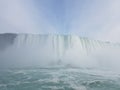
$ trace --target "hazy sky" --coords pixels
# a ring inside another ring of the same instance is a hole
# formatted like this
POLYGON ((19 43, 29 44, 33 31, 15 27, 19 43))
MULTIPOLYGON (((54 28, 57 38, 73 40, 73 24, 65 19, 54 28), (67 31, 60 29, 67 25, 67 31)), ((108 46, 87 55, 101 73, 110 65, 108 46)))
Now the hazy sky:
POLYGON ((94 38, 92 39, 106 40, 114 42, 120 42, 120 0, 0 0, 0 33, 10 32, 25 33, 50 33, 55 34, 53 33, 68 34, 76 34, 85 37, 94 38))

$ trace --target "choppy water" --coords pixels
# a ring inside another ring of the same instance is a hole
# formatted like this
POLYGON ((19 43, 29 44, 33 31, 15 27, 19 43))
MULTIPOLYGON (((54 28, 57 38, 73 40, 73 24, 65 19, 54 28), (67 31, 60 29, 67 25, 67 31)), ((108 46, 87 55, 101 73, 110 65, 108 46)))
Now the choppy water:
POLYGON ((4 70, 0 70, 0 90, 120 90, 120 76, 119 74, 108 71, 93 70, 89 69, 76 69, 70 68, 72 69, 64 68, 45 68, 47 69, 39 68, 30 69, 14 69, 4 70))

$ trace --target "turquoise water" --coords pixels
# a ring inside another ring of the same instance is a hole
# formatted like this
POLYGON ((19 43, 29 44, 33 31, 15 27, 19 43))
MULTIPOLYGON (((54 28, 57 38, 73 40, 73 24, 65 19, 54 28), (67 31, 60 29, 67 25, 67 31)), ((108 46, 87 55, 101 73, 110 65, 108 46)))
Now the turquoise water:
POLYGON ((86 69, 70 68, 28 68, 30 69, 26 68, 28 69, 14 69, 0 70, 0 90, 120 90, 120 75, 116 73, 114 73, 110 71, 94 70, 90 69, 86 69))

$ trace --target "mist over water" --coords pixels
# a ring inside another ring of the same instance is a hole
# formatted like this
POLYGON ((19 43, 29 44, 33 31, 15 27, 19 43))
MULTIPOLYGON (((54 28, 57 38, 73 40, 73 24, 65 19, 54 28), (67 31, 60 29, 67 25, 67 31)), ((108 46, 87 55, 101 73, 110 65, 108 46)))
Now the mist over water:
POLYGON ((78 36, 72 35, 52 35, 24 34, 0 34, 0 90, 120 90, 120 65, 119 67, 120 59, 120 44, 116 44, 108 42, 104 42, 96 40, 92 40, 87 38, 83 38, 78 36))
MULTIPOLYGON (((120 45, 107 42, 104 42, 95 40, 91 40, 87 38, 83 38, 78 36, 72 35, 47 35, 27 34, 17 34, 15 35, 3 34, 3 36, 6 35, 6 37, 11 36, 17 36, 10 39, 13 40, 13 43, 6 43, 2 46, 7 46, 3 49, 5 50, 0 50, 1 55, 0 53, 1 62, 0 60, 1 65, 0 66, 5 68, 6 67, 44 67, 63 66, 77 67, 88 68, 97 68, 101 69, 103 68, 119 70, 119 63, 120 55, 119 57, 120 49, 120 45)), ((10 41, 11 40, 6 41, 4 37, 1 37, 1 43, 10 41)))

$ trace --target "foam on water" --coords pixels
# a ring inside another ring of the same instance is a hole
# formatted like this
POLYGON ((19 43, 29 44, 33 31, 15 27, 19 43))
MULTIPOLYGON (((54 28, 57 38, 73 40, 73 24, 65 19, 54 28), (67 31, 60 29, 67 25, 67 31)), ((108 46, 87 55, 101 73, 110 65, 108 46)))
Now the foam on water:
MULTIPOLYGON (((120 88, 120 76, 118 77, 115 76, 115 75, 112 77, 107 77, 101 74, 99 74, 93 71, 91 74, 91 69, 89 74, 88 69, 87 73, 85 69, 84 71, 81 69, 33 69, 29 70, 25 69, 17 69, 15 70, 10 70, 14 72, 12 72, 8 73, 8 71, 0 72, 0 90, 40 90, 60 90, 119 90, 120 88), (27 74, 19 73, 15 74, 16 71, 24 72, 27 74), (27 78, 30 77, 32 78, 27 78), (34 72, 35 71, 37 72, 34 72), (8 74, 5 74, 6 73, 8 74)), ((106 70, 105 73, 107 73, 106 70)), ((116 75, 118 75, 117 73, 116 75)))

